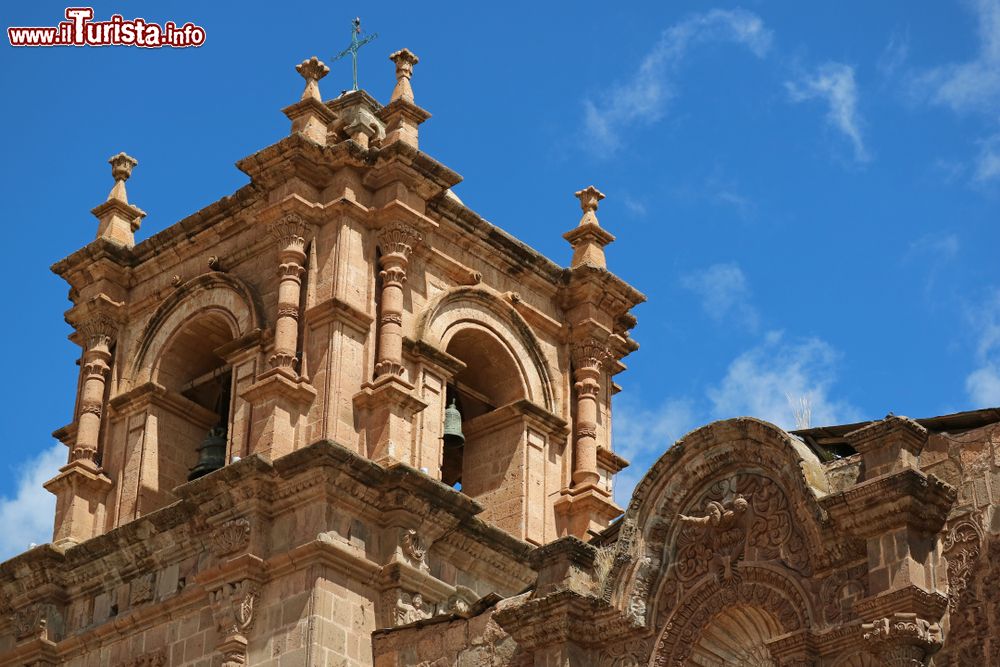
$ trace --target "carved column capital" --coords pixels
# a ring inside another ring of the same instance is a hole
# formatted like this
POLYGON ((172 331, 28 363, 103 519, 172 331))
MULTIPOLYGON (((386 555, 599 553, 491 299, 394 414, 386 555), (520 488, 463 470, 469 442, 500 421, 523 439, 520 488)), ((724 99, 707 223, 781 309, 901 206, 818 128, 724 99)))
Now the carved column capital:
POLYGON ((571 354, 574 366, 578 370, 590 369, 599 371, 603 365, 611 356, 610 350, 605 344, 593 337, 589 337, 580 341, 573 343, 571 347, 571 354))
POLYGON ((268 226, 268 230, 272 237, 280 244, 283 249, 296 249, 304 252, 305 244, 309 229, 309 224, 303 216, 294 212, 289 212, 277 219, 268 226))
POLYGON ((117 337, 119 324, 114 318, 107 314, 98 312, 91 315, 80 321, 76 326, 84 341, 85 350, 91 351, 98 350, 106 351, 113 344, 117 337))
POLYGON ((863 638, 870 652, 879 657, 883 664, 895 667, 923 667, 928 664, 929 658, 942 646, 942 636, 940 626, 936 623, 931 623, 911 613, 896 613, 862 625, 863 638))
POLYGON ((397 221, 388 224, 380 229, 377 236, 378 244, 383 254, 382 260, 384 265, 387 256, 400 256, 405 262, 409 257, 415 247, 421 243, 423 239, 422 235, 414 228, 402 222, 397 221))

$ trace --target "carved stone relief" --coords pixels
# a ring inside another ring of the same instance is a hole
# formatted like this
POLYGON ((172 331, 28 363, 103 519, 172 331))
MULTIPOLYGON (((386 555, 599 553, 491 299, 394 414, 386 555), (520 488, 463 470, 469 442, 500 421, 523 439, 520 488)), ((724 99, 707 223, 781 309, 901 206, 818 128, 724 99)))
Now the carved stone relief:
POLYGON ((395 609, 395 625, 404 625, 432 617, 431 610, 420 593, 408 593, 402 592, 397 599, 395 609))
POLYGON ((166 667, 167 663, 166 649, 160 649, 155 651, 145 653, 131 659, 125 663, 125 667, 166 667))
POLYGON ((981 530, 973 518, 966 518, 959 521, 949 529, 942 543, 942 550, 947 562, 949 594, 949 609, 953 611, 957 608, 967 589, 972 570, 979 558, 981 550, 981 530))
POLYGON ((232 553, 246 547, 249 543, 251 528, 250 522, 245 516, 222 523, 212 534, 212 541, 215 553, 220 556, 232 553))

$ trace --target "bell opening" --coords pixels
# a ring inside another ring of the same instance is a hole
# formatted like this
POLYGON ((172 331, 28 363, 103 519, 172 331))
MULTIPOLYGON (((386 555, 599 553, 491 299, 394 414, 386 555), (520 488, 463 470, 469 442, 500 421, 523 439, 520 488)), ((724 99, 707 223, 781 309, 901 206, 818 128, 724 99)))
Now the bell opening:
POLYGON ((231 371, 228 366, 221 366, 205 376, 200 377, 190 383, 186 390, 182 392, 184 396, 205 407, 212 407, 219 417, 218 424, 210 429, 198 447, 198 462, 190 470, 187 481, 193 481, 225 466, 228 440, 227 429, 229 418, 231 383, 231 371))

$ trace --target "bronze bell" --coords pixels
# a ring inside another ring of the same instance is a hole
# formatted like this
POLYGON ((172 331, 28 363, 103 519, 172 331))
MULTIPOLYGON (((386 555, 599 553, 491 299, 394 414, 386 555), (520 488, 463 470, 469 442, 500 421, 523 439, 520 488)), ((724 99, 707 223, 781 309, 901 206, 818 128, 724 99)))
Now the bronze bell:
POLYGON ((199 461, 191 470, 188 476, 188 481, 192 481, 225 466, 225 459, 227 440, 225 427, 212 427, 198 448, 199 456, 199 461))
POLYGON ((456 400, 453 398, 451 402, 447 407, 445 411, 443 438, 444 447, 451 449, 462 447, 464 443, 465 439, 462 429, 462 416, 456 405, 456 400))

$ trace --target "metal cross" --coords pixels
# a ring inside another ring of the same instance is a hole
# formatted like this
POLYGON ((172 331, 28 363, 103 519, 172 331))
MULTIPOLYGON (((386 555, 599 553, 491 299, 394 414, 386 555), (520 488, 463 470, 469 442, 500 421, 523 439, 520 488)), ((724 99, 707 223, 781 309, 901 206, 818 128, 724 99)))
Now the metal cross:
POLYGON ((357 16, 353 21, 353 26, 350 46, 345 49, 333 58, 331 62, 336 61, 350 54, 352 58, 353 70, 353 91, 358 90, 357 57, 358 52, 362 46, 366 45, 377 37, 377 33, 373 33, 363 38, 359 39, 361 32, 361 20, 357 16))

